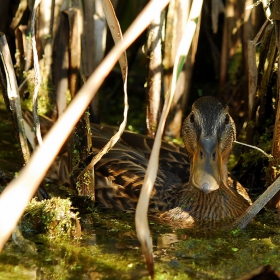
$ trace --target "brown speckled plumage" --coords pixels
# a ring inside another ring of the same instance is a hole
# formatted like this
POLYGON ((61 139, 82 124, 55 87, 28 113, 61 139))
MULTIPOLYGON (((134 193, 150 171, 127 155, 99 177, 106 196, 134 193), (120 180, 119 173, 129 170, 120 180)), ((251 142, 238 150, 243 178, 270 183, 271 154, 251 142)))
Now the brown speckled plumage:
MULTIPOLYGON (((183 148, 163 142, 160 157, 159 171, 150 202, 149 214, 171 224, 183 227, 202 222, 212 222, 231 221, 243 213, 251 203, 250 199, 242 186, 228 177, 227 168, 227 162, 235 136, 235 125, 228 112, 228 107, 213 97, 205 97, 197 100, 192 107, 192 111, 183 123, 182 134, 186 148, 183 148), (217 182, 215 186, 211 186, 212 182, 217 182), (206 170, 199 170, 204 166, 206 170)), ((95 167, 96 177, 96 200, 105 207, 123 210, 131 210, 135 209, 147 166, 148 160, 153 143, 153 139, 131 133, 125 132, 116 146, 97 163, 95 167)), ((113 128, 93 126, 92 129, 94 150, 95 154, 103 147, 114 132, 113 128)))

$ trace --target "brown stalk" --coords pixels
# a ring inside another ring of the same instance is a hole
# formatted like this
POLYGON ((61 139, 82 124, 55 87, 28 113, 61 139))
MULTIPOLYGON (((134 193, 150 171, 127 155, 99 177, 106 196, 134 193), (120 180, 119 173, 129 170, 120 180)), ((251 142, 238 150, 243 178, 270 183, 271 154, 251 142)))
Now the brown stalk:
POLYGON ((35 0, 35 1, 31 16, 31 38, 33 53, 34 73, 34 82, 33 103, 33 119, 35 130, 36 137, 39 145, 43 144, 42 143, 42 138, 40 128, 40 123, 38 115, 38 95, 41 83, 41 78, 40 69, 36 47, 35 29, 36 15, 36 11, 41 1, 42 0, 35 0))
POLYGON ((258 74, 256 58, 256 46, 259 42, 260 38, 262 35, 268 23, 268 19, 262 27, 256 36, 253 41, 249 41, 248 44, 248 68, 249 66, 248 75, 248 83, 249 81, 248 90, 248 117, 249 121, 252 119, 253 109, 254 102, 257 89, 258 78, 258 74))
POLYGON ((74 98, 78 90, 79 84, 79 71, 80 67, 81 47, 81 26, 82 18, 81 11, 75 7, 71 7, 70 9, 63 11, 67 16, 68 21, 69 25, 69 58, 70 56, 69 65, 69 73, 68 77, 69 83, 69 87, 71 98, 74 98))
MULTIPOLYGON (((269 183, 275 180, 279 175, 276 171, 276 166, 279 166, 280 158, 280 90, 280 70, 279 66, 280 60, 279 56, 280 46, 280 29, 279 20, 275 21, 276 37, 276 43, 278 51, 278 60, 277 83, 277 107, 275 119, 273 138, 271 152, 274 159, 268 163, 270 168, 268 172, 267 173, 267 179, 268 183, 269 183)), ((280 192, 277 192, 275 196, 269 201, 268 206, 272 208, 273 209, 277 208, 278 210, 278 218, 280 218, 280 192)))
POLYGON ((17 28, 21 31, 22 35, 22 37, 24 52, 23 54, 25 59, 24 70, 24 71, 28 71, 32 66, 33 65, 33 61, 32 48, 30 48, 29 43, 26 38, 27 38, 29 30, 27 26, 25 25, 21 25, 17 28))
POLYGON ((229 55, 229 50, 231 47, 231 35, 234 24, 232 21, 234 20, 234 5, 231 1, 227 0, 225 4, 226 13, 225 14, 223 30, 223 36, 221 53, 220 66, 220 87, 223 89, 225 87, 227 74, 227 66, 229 55))
POLYGON ((163 73, 162 62, 162 30, 164 22, 165 12, 161 12, 152 22, 148 30, 147 46, 148 58, 148 66, 147 89, 147 98, 146 117, 146 121, 148 133, 149 137, 154 137, 156 132, 157 127, 159 118, 159 111, 161 107, 162 85, 162 77, 163 73))
POLYGON ((23 34, 20 28, 16 28, 15 33, 15 38, 16 50, 15 56, 16 62, 14 68, 15 66, 16 75, 19 79, 21 81, 23 76, 23 72, 25 63, 24 46, 23 39, 23 34))
POLYGON ((167 122, 168 129, 166 129, 165 133, 172 137, 180 137, 181 135, 182 122, 184 117, 184 113, 186 112, 186 107, 188 99, 189 99, 193 68, 195 59, 194 60, 197 49, 199 33, 199 29, 201 22, 201 17, 199 17, 197 25, 198 27, 195 32, 190 51, 186 59, 183 69, 178 78, 178 80, 175 95, 171 107, 169 116, 167 122))
MULTIPOLYGON (((106 20, 103 9, 102 4, 102 0, 90 1, 92 0, 84 0, 84 30, 82 34, 81 33, 82 39, 83 48, 82 57, 82 77, 85 82, 88 78, 100 63, 104 56, 106 44, 106 39, 107 29, 106 20)), ((96 123, 99 123, 99 101, 97 94, 93 99, 90 105, 91 109, 91 120, 96 123)))
POLYGON ((213 33, 217 33, 218 29, 218 23, 219 15, 220 13, 225 11, 225 8, 223 2, 220 0, 212 0, 211 11, 212 25, 213 33))
POLYGON ((20 101, 20 97, 18 91, 18 87, 11 57, 8 45, 4 34, 0 32, 0 52, 4 70, 5 74, 1 71, 1 86, 3 90, 3 93, 7 109, 11 113, 13 122, 21 148, 23 157, 25 163, 29 161, 30 155, 30 151, 28 146, 28 142, 26 137, 23 124, 23 120, 20 101))
MULTIPOLYGON (((272 24, 267 26, 268 21, 267 21, 254 40, 255 45, 259 39, 265 27, 264 37, 262 39, 262 43, 260 51, 259 74, 261 71, 263 75, 259 75, 258 96, 261 105, 260 110, 260 118, 265 118, 265 112, 263 108, 265 106, 266 94, 267 87, 271 77, 276 56, 276 47, 278 47, 278 53, 279 51, 279 26, 276 27, 276 32, 277 36, 275 36, 275 30, 272 24), (264 65, 268 65, 266 69, 264 65)), ((233 226, 236 228, 245 228, 247 225, 266 204, 272 208, 279 207, 279 202, 280 178, 279 178, 269 186, 266 190, 246 211, 243 215, 236 220, 233 226)), ((278 94, 276 118, 275 120, 274 133, 272 148, 272 154, 273 158, 270 162, 270 167, 279 161, 280 151, 279 139, 280 131, 280 113, 279 94, 278 94)), ((271 176, 270 181, 276 179, 276 174, 272 174, 269 172, 266 177, 271 176)), ((279 91, 279 82, 280 72, 278 68, 277 85, 278 93, 279 91)), ((250 93, 254 95, 254 92, 250 93)))
MULTIPOLYGON (((110 140, 99 152, 91 161, 83 171, 79 175, 77 179, 79 187, 78 191, 82 195, 86 195, 90 196, 93 201, 94 199, 94 166, 116 143, 119 139, 125 129, 127 121, 128 106, 127 89, 127 79, 128 65, 127 61, 126 52, 124 52, 119 59, 120 66, 124 85, 123 87, 124 93, 124 111, 123 113, 124 117, 123 121, 120 126, 118 131, 110 140), (82 183, 86 181, 86 184, 82 183)), ((121 29, 113 7, 110 0, 102 0, 104 12, 106 16, 106 19, 115 43, 116 44, 123 39, 121 29)))
POLYGON ((267 45, 264 46, 265 49, 263 55, 264 53, 262 68, 258 70, 262 71, 264 72, 259 72, 261 77, 261 79, 259 76, 260 82, 260 84, 257 93, 260 99, 260 105, 261 103, 259 114, 259 123, 263 124, 265 123, 266 113, 267 91, 268 86, 271 78, 271 76, 274 70, 274 63, 276 58, 277 52, 276 37, 275 26, 271 24, 266 28, 269 29, 267 33, 268 38, 267 39, 267 45))
MULTIPOLYGON (((106 24, 101 1, 102 0, 90 1, 85 0, 83 9, 84 13, 81 13, 82 7, 80 8, 77 0, 70 9, 64 11, 68 14, 70 33, 70 41, 69 54, 70 52, 69 79, 70 91, 72 98, 77 94, 78 82, 85 82, 101 61, 103 57, 105 49, 105 44, 106 24), (81 51, 81 44, 83 47, 83 51, 81 51)), ((83 163, 90 154, 92 145, 89 113, 88 108, 77 124, 70 138, 69 147, 69 168, 72 179, 71 181, 76 182, 76 188, 79 195, 88 196, 93 200, 95 199, 94 184, 94 177, 92 172, 88 172, 91 168, 90 166, 83 170, 83 163)), ((92 112, 91 117, 94 122, 98 122, 98 96, 96 95, 91 102, 92 112)))
POLYGON ((28 1, 26 0, 21 0, 20 2, 17 10, 15 16, 14 16, 10 25, 10 29, 13 30, 15 30, 17 26, 18 26, 21 19, 27 7, 28 1))
POLYGON ((249 41, 248 44, 248 118, 249 122, 252 118, 252 115, 254 99, 256 93, 257 87, 257 81, 258 75, 256 57, 256 45, 254 41, 249 41))
POLYGON ((69 69, 69 33, 70 35, 69 26, 69 22, 66 14, 62 12, 59 15, 60 19, 60 23, 54 39, 53 56, 53 63, 52 68, 53 78, 53 82, 55 90, 56 102, 52 118, 55 119, 62 114, 65 110, 67 105, 66 94, 68 87, 68 73, 67 69, 69 69))
MULTIPOLYGON (((253 101, 253 106, 251 103, 252 111, 248 113, 251 115, 251 119, 247 127, 246 143, 253 144, 254 135, 257 129, 262 129, 262 126, 266 124, 267 110, 267 88, 274 70, 274 62, 276 58, 276 51, 277 49, 276 44, 275 29, 273 25, 265 23, 262 28, 257 35, 254 41, 258 43, 260 36, 261 38, 259 50, 258 77, 256 78, 257 82, 257 87, 255 93, 250 91, 249 100, 253 101)), ((253 85, 250 85, 251 90, 253 85)))
MULTIPOLYGON (((166 30, 164 46, 164 87, 165 91, 169 89, 172 78, 172 70, 175 58, 181 38, 186 27, 188 17, 190 8, 190 1, 178 0, 173 0, 170 4, 168 10, 166 24, 166 30)), ((189 93, 191 79, 194 60, 193 58, 196 51, 198 33, 196 33, 192 42, 192 46, 186 60, 182 71, 179 76, 175 93, 171 106, 169 115, 167 121, 165 134, 166 134, 172 137, 180 137, 182 121, 189 93)), ((200 24, 200 19, 198 19, 198 27, 200 24)))
MULTIPOLYGON (((69 172, 71 175, 71 182, 76 182, 76 186, 79 195, 90 196, 94 201, 94 183, 90 176, 77 182, 77 178, 80 174, 81 170, 80 164, 84 162, 91 152, 92 142, 89 115, 87 110, 76 125, 71 135, 68 146, 69 164, 69 172)), ((73 99, 77 93, 78 89, 81 84, 80 74, 82 50, 81 49, 81 39, 83 27, 83 23, 82 8, 79 1, 74 1, 71 7, 62 11, 67 15, 69 32, 69 40, 68 42, 69 46, 68 50, 63 50, 68 54, 69 52, 69 60, 68 77, 68 81, 71 97, 73 99)), ((64 103, 66 103, 66 91, 61 97, 65 99, 64 103)))

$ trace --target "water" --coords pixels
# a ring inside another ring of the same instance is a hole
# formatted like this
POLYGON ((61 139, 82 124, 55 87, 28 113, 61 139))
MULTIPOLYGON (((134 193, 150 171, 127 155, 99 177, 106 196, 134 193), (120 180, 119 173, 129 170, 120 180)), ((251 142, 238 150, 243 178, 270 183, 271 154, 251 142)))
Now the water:
MULTIPOLYGON (((82 238, 77 240, 62 240, 58 241, 48 240, 42 235, 37 235, 30 239, 35 242, 37 249, 37 254, 30 254, 23 252, 10 240, 0 257, 0 279, 148 279, 147 273, 140 248, 136 236, 133 223, 133 215, 102 209, 95 209, 92 213, 82 216, 81 221, 83 232, 82 238)), ((150 225, 153 237, 156 277, 155 279, 237 279, 242 276, 261 266, 269 264, 275 268, 279 268, 280 242, 279 232, 280 228, 272 213, 267 213, 262 215, 247 228, 243 231, 182 230, 175 230, 163 225, 154 222, 150 225)))
MULTIPOLYGON (((0 279, 148 279, 148 274, 139 244, 135 233, 133 213, 121 212, 94 207, 85 214, 79 215, 82 227, 82 239, 51 240, 40 234, 28 233, 28 238, 36 244, 37 253, 24 252, 10 240, 6 245, 0 257, 0 279)), ((280 249, 280 226, 275 214, 263 211, 244 231, 227 231, 203 229, 199 230, 192 229, 178 230, 154 221, 150 225, 153 239, 156 279, 236 279, 250 272, 254 269, 268 264, 276 269, 280 269, 279 261, 280 249)), ((0 170, 7 172, 12 176, 21 169, 22 163, 19 147, 16 141, 11 123, 7 121, 7 115, 6 111, 0 111, 0 170)), ((60 185, 51 187, 59 189, 60 185)))

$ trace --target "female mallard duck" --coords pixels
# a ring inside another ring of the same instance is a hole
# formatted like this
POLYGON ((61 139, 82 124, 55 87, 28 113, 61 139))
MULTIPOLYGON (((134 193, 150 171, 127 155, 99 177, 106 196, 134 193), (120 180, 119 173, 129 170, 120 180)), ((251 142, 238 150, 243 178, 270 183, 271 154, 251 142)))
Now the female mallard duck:
MULTIPOLYGON (((158 174, 150 201, 149 214, 168 222, 183 227, 192 225, 198 222, 215 222, 230 221, 241 215, 251 203, 247 193, 241 185, 228 177, 227 163, 236 134, 234 122, 228 113, 228 107, 214 97, 202 97, 193 104, 191 112, 183 123, 182 134, 186 149, 163 142, 161 150, 158 174)), ((123 210, 135 210, 146 169, 151 148, 153 144, 153 139, 131 133, 125 132, 120 140, 111 151, 104 156, 95 166, 95 183, 96 201, 106 207, 123 210)), ((93 150, 96 154, 114 133, 113 129, 94 125, 92 129, 93 141, 93 150)))

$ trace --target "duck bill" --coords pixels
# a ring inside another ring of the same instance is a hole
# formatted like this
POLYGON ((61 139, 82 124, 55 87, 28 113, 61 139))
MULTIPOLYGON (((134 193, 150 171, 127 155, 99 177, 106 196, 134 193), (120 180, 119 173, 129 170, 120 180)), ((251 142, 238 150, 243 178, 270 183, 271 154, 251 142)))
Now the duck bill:
POLYGON ((217 139, 210 138, 206 138, 202 137, 193 157, 192 176, 191 180, 193 185, 200 190, 205 193, 209 193, 218 189, 221 182, 221 153, 219 148, 217 139))

